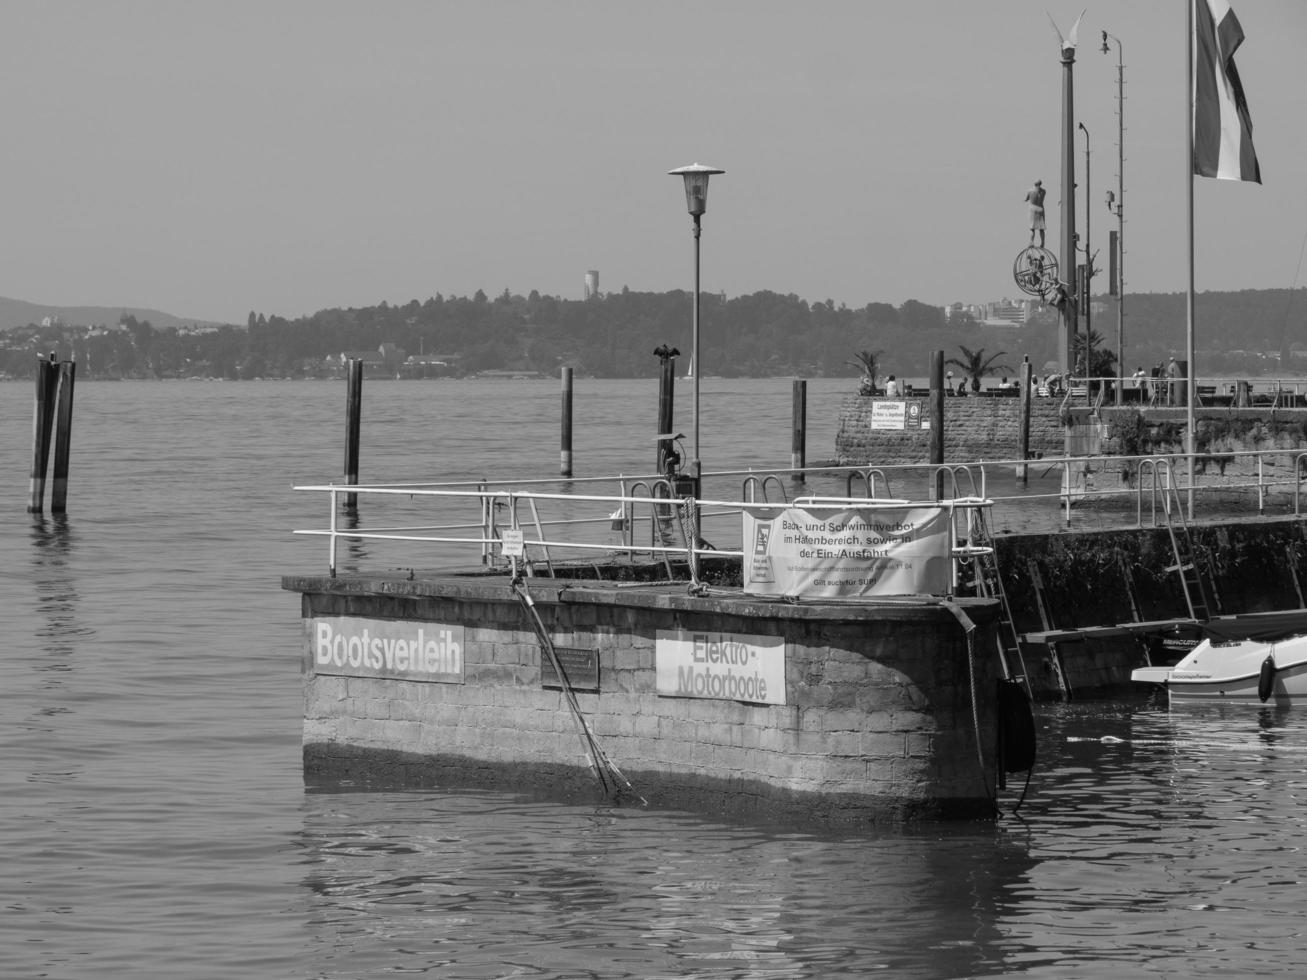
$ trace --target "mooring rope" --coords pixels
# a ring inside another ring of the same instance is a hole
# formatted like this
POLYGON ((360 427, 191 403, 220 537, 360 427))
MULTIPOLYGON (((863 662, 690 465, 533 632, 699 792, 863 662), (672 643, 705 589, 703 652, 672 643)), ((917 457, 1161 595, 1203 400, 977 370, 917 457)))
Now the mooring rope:
POLYGON ((646 806, 648 801, 636 794, 629 781, 617 766, 607 756, 597 742, 582 712, 577 698, 537 609, 522 579, 518 577, 512 580, 513 589, 527 610, 542 651, 547 655, 560 681, 561 688, 578 729, 583 748, 590 760, 590 766, 607 798, 615 802, 620 800, 624 789, 646 806))

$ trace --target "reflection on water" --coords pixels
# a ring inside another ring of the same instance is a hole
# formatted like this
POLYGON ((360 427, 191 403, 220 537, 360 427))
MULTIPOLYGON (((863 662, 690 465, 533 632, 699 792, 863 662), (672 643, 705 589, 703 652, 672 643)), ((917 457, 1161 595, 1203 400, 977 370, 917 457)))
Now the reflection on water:
POLYGON ((1306 873, 1303 803, 1307 790, 1306 718, 1283 709, 1170 712, 1155 705, 1094 703, 1041 709, 1041 767, 1019 819, 839 835, 735 824, 653 809, 595 809, 524 800, 505 794, 312 794, 307 798, 303 841, 313 937, 311 961, 326 977, 363 977, 410 971, 462 977, 860 977, 875 972, 901 977, 1212 975, 1236 962, 1238 976, 1276 976, 1289 964, 1307 965, 1297 904, 1306 873))
POLYGON ((80 624, 77 617, 79 600, 71 562, 78 538, 67 515, 52 516, 32 515, 30 565, 30 580, 34 593, 39 622, 35 634, 45 653, 49 654, 47 669, 68 669, 76 642, 90 635, 91 631, 80 624))
POLYGON ((340 977, 382 975, 374 959, 377 945, 400 952, 387 969, 463 977, 750 977, 855 976, 884 969, 896 976, 965 976, 985 968, 985 957, 1001 937, 994 927, 998 902, 1018 887, 1029 864, 1027 849, 991 826, 933 827, 930 834, 833 837, 719 824, 684 814, 637 810, 596 810, 519 800, 502 794, 314 794, 308 798, 304 843, 309 868, 304 883, 313 896, 314 965, 340 977))

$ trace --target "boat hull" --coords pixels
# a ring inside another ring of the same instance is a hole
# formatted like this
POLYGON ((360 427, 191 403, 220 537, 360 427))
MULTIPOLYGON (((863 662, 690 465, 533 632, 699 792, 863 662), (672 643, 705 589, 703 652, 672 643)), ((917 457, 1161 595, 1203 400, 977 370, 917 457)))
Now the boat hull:
POLYGON ((1138 682, 1164 685, 1172 703, 1232 703, 1290 705, 1307 701, 1307 636, 1296 636, 1273 643, 1250 639, 1234 642, 1217 642, 1205 639, 1187 656, 1172 668, 1142 668, 1132 672, 1132 679, 1138 682))

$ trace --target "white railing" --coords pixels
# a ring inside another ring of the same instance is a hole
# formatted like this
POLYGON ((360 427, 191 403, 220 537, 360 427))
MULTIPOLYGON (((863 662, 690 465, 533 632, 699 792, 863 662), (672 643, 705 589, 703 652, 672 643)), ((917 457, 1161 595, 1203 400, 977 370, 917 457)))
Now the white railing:
POLYGON ((521 530, 528 565, 638 555, 664 562, 696 562, 708 555, 739 557, 742 508, 788 503, 786 489, 827 500, 950 502, 959 508, 984 503, 996 532, 1040 533, 1066 529, 1105 529, 1156 526, 1170 518, 1171 500, 1186 500, 1189 520, 1236 519, 1273 513, 1301 516, 1307 451, 1197 453, 1192 475, 1187 455, 1047 457, 1039 459, 865 467, 815 466, 793 469, 723 471, 704 475, 705 497, 688 502, 674 495, 672 483, 659 476, 532 480, 470 484, 308 485, 294 489, 327 495, 327 527, 294 533, 328 538, 328 565, 334 576, 342 543, 357 564, 396 565, 395 552, 413 551, 407 568, 428 568, 441 563, 502 565, 503 530, 521 530), (342 496, 355 495, 359 506, 346 511, 342 496), (387 557, 372 553, 385 544, 387 557))

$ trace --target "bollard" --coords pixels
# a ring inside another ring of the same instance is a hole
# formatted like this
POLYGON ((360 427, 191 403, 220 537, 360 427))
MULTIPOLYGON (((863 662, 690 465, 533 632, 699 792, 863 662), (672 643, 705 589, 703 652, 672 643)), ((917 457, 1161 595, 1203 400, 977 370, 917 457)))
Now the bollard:
POLYGON ((67 488, 70 457, 76 362, 71 360, 62 362, 58 366, 54 458, 51 493, 51 512, 55 514, 66 513, 67 488))
POLYGON ((570 477, 573 473, 573 369, 569 367, 562 367, 562 382, 560 475, 570 477))
POLYGON ((793 380, 792 391, 792 424, 791 481, 797 483, 803 483, 805 479, 804 469, 806 465, 806 379, 793 380))
MULTIPOLYGON (((363 374, 363 363, 361 359, 352 358, 347 363, 347 408, 345 466, 345 483, 353 487, 358 485, 361 420, 361 401, 363 374)), ((346 493, 344 499, 344 508, 351 511, 357 508, 358 493, 346 493)))
POLYGON ((29 488, 29 500, 27 508, 29 513, 43 513, 45 485, 51 445, 51 432, 54 414, 58 367, 52 354, 49 360, 39 359, 37 363, 33 434, 33 457, 29 488))

